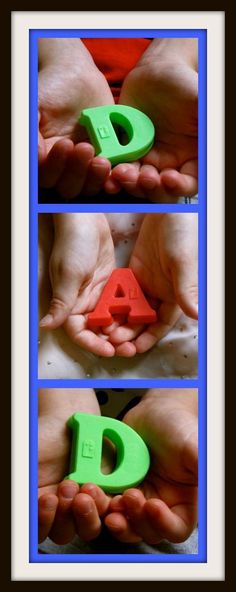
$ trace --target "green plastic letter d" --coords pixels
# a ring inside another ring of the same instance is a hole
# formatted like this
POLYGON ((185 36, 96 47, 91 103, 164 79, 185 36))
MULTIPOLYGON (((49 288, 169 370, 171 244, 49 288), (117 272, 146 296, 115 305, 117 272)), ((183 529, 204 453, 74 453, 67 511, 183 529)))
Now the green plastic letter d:
POLYGON ((138 159, 145 155, 151 148, 154 140, 155 130, 152 121, 142 112, 132 107, 123 105, 106 105, 93 108, 89 108, 82 111, 80 116, 79 123, 86 127, 88 133, 91 141, 95 148, 96 155, 110 160, 111 164, 117 164, 123 162, 130 162, 138 159), (128 138, 128 143, 124 145, 120 143, 116 134, 113 124, 118 124, 125 131, 128 138))
POLYGON ((75 413, 67 422, 69 426, 73 431, 73 435, 70 474, 66 478, 74 481, 80 484, 91 482, 99 486, 105 491, 113 493, 118 493, 123 491, 127 488, 135 486, 143 480, 149 468, 150 460, 149 453, 146 445, 140 436, 131 428, 122 422, 111 418, 81 413, 75 413), (116 466, 112 473, 108 474, 102 473, 101 468, 103 437, 109 438, 116 445, 117 455, 117 461, 116 466))

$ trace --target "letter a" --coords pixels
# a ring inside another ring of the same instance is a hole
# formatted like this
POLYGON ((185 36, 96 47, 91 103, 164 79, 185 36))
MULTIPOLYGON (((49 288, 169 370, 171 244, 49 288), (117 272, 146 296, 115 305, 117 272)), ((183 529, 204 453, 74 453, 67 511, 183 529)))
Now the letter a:
POLYGON ((110 325, 113 321, 112 314, 128 314, 128 324, 154 323, 157 319, 156 311, 151 308, 144 295, 131 269, 127 268, 118 268, 113 271, 102 293, 94 311, 88 315, 88 319, 87 323, 88 327, 105 326, 110 325))
POLYGON ((111 418, 81 413, 75 413, 67 422, 69 426, 73 431, 73 435, 71 461, 71 472, 66 478, 74 481, 81 485, 86 483, 91 482, 99 486, 105 491, 113 493, 119 493, 130 487, 138 485, 144 478, 149 468, 150 460, 148 449, 142 438, 130 427, 126 424, 115 419, 111 418), (108 437, 116 447, 117 457, 116 466, 111 474, 103 474, 101 470, 103 438, 108 437))

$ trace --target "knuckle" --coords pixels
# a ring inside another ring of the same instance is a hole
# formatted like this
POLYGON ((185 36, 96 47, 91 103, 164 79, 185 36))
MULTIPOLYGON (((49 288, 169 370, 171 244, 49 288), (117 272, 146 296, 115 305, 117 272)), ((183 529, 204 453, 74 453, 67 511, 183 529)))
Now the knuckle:
POLYGON ((50 309, 54 308, 53 309, 55 312, 55 310, 59 311, 63 310, 63 311, 68 309, 68 305, 60 298, 56 296, 53 296, 52 300, 51 298, 50 309))
POLYGON ((65 281, 70 281, 73 277, 74 279, 75 272, 74 265, 69 261, 61 258, 59 259, 52 257, 50 261, 50 272, 53 279, 62 279, 65 281))

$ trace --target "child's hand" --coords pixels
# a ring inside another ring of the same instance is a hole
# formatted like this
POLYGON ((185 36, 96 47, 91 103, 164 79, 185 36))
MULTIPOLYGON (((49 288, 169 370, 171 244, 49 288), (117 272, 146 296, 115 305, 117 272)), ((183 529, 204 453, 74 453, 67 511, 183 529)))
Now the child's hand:
POLYGON ((169 202, 181 196, 192 196, 197 193, 198 183, 197 179, 198 147, 198 86, 197 63, 197 48, 196 41, 191 39, 165 39, 154 40, 148 48, 135 68, 129 73, 124 82, 120 97, 120 103, 130 105, 141 110, 150 117, 156 127, 156 141, 152 149, 140 162, 117 165, 112 171, 111 177, 106 181, 106 190, 114 194, 121 188, 138 198, 147 198, 155 202, 169 202))
POLYGON ((41 187, 54 187, 65 199, 72 199, 82 192, 86 196, 94 195, 99 192, 109 174, 111 166, 107 159, 96 157, 93 146, 88 142, 86 132, 78 123, 80 112, 85 108, 114 103, 113 97, 105 78, 95 65, 88 51, 80 39, 40 39, 39 44, 38 108, 38 144, 39 180, 41 187))
MULTIPOLYGON (((106 511, 109 504, 109 497, 98 487, 92 484, 85 484, 80 488, 78 484, 69 480, 63 481, 64 476, 69 473, 69 464, 71 444, 71 434, 65 423, 68 418, 77 411, 100 415, 100 409, 94 392, 90 389, 42 389, 39 393, 39 419, 38 498, 38 538, 41 543, 48 535, 55 542, 59 544, 65 544, 73 539, 76 534, 87 541, 97 537, 101 530, 101 522, 100 518, 106 511)), ((111 463, 111 451, 106 449, 106 463, 111 463)), ((106 465, 103 464, 104 473, 106 465)))
POLYGON ((144 219, 130 261, 130 265, 143 291, 160 305, 157 311, 158 322, 145 327, 141 326, 134 327, 127 325, 116 328, 111 332, 108 327, 110 341, 116 348, 116 353, 121 356, 131 357, 138 353, 146 352, 158 341, 168 333, 176 323, 183 311, 186 315, 194 319, 198 318, 198 284, 197 261, 197 216, 193 214, 147 214, 144 219))
POLYGON ((72 341, 84 348, 98 355, 105 356, 112 356, 115 352, 113 345, 108 342, 108 337, 102 333, 91 331, 86 328, 87 314, 94 309, 102 290, 115 266, 114 247, 108 223, 103 214, 58 214, 54 216, 55 239, 50 262, 50 274, 53 294, 48 314, 40 321, 40 326, 46 329, 55 329, 64 323, 64 327, 72 341))
POLYGON ((126 414, 124 421, 139 433, 148 446, 151 454, 151 468, 143 483, 137 488, 129 489, 122 495, 115 497, 110 501, 109 512, 105 519, 106 526, 117 539, 123 542, 136 542, 143 540, 150 544, 157 544, 164 539, 177 544, 187 539, 196 525, 197 519, 197 502, 198 464, 197 441, 198 428, 197 411, 197 392, 189 389, 165 389, 157 390, 153 389, 146 394, 140 403, 126 414))

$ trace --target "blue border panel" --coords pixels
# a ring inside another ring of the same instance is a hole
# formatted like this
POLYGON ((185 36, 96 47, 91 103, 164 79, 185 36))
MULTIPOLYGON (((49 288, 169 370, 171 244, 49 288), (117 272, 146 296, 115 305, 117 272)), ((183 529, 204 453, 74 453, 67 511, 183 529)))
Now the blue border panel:
POLYGON ((119 379, 115 378, 107 379, 92 379, 88 378, 86 379, 38 379, 38 387, 41 388, 90 388, 108 388, 110 389, 119 388, 123 389, 136 388, 198 388, 198 379, 169 379, 167 384, 167 379, 119 379))
POLYGON ((207 165, 207 65, 206 59, 207 53, 207 35, 204 31, 199 47, 199 133, 198 137, 199 169, 199 197, 198 244, 199 278, 199 333, 198 337, 199 351, 199 438, 199 503, 198 508, 199 524, 198 528, 199 542, 199 547, 207 560, 207 491, 207 380, 207 320, 206 316, 207 306, 207 165))
POLYGON ((29 88, 30 124, 30 136, 29 141, 30 157, 29 196, 30 200, 29 205, 30 216, 29 221, 29 233, 30 241, 29 258, 30 280, 29 284, 30 288, 30 306, 29 310, 30 320, 29 324, 30 364, 30 370, 29 391, 30 395, 29 404, 29 457, 30 473, 29 478, 30 489, 29 493, 30 507, 30 548, 31 550, 34 541, 37 541, 38 537, 37 528, 37 468, 38 462, 37 439, 38 428, 37 411, 37 392, 38 388, 37 384, 38 330, 37 318, 38 302, 38 275, 37 270, 38 249, 37 245, 38 241, 38 221, 37 202, 38 168, 37 153, 38 149, 37 144, 37 68, 37 52, 35 52, 32 38, 30 36, 29 68, 30 74, 29 88))
POLYGON ((207 439, 206 423, 207 419, 207 402, 206 359, 207 346, 206 323, 206 264, 207 226, 206 189, 207 185, 206 160, 207 155, 206 116, 206 93, 207 85, 206 56, 207 34, 205 30, 189 29, 149 30, 84 30, 74 29, 65 30, 35 29, 30 31, 29 49, 30 95, 29 99, 30 109, 30 176, 29 180, 30 198, 30 219, 29 223, 30 253, 30 372, 29 380, 30 390, 30 423, 29 427, 30 443, 29 451, 30 471, 30 545, 29 555, 30 562, 45 563, 115 562, 120 563, 132 562, 145 563, 201 563, 207 561, 206 493, 207 489, 206 445, 207 439), (199 55, 199 204, 134 204, 62 204, 38 204, 37 140, 37 41, 41 37, 115 37, 190 37, 198 39, 199 55), (37 267, 37 255, 38 213, 82 212, 92 212, 154 212, 196 212, 199 216, 199 379, 188 379, 126 379, 42 380, 38 380, 37 367, 38 324, 37 317, 38 304, 37 267), (37 472, 38 388, 84 388, 89 386, 95 388, 172 388, 199 388, 199 550, 197 555, 178 555, 94 554, 85 555, 59 554, 42 555, 38 553, 37 530, 37 472))
POLYGON ((130 213, 130 211, 137 213, 165 213, 169 212, 176 213, 185 213, 187 212, 198 213, 198 204, 147 204, 119 204, 115 203, 109 204, 76 204, 38 204, 38 213, 81 213, 85 212, 94 213, 100 212, 107 213, 130 213))
POLYGON ((206 31, 202 29, 169 29, 133 29, 131 30, 123 28, 125 29, 101 29, 97 30, 89 29, 35 29, 30 30, 30 35, 36 42, 40 38, 65 38, 79 38, 77 37, 86 38, 127 38, 146 37, 150 38, 154 37, 161 38, 173 38, 177 37, 182 38, 197 38, 200 40, 206 33, 206 31))

